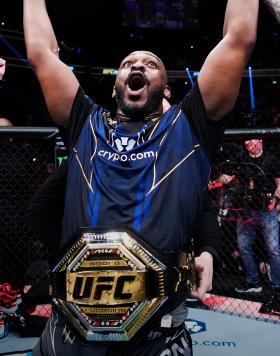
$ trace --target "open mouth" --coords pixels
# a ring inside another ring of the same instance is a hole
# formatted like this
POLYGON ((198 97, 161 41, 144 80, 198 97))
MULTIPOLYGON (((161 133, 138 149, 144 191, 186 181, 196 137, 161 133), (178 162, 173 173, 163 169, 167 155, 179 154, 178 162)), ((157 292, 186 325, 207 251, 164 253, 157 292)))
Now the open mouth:
POLYGON ((147 81, 143 73, 139 72, 135 73, 135 72, 130 74, 127 80, 127 84, 131 90, 136 91, 143 88, 147 83, 147 81))

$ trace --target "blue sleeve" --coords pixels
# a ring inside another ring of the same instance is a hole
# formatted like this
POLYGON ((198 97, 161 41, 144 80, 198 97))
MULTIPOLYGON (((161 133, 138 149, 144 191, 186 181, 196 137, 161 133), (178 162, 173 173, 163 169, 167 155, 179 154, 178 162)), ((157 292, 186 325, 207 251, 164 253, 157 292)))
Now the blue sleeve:
POLYGON ((218 146, 221 141, 225 128, 229 118, 228 116, 221 120, 217 121, 212 120, 208 115, 199 88, 198 84, 196 83, 189 93, 185 97, 182 101, 181 106, 187 117, 190 125, 193 132, 197 137, 201 145, 204 149, 209 159, 212 161, 216 153, 218 146))
POLYGON ((67 137, 67 146, 71 149, 77 140, 79 136, 87 117, 88 117, 89 113, 93 111, 98 106, 86 95, 80 86, 75 97, 73 104, 70 116, 67 137))

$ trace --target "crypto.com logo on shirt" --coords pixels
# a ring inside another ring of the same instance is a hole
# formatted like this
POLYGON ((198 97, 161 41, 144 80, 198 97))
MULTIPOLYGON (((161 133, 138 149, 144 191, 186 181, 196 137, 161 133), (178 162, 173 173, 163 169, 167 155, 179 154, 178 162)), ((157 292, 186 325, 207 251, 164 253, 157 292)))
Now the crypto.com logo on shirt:
POLYGON ((119 153, 113 152, 114 151, 100 150, 98 152, 98 156, 105 158, 109 161, 114 161, 112 162, 118 161, 125 162, 136 161, 145 159, 154 158, 156 154, 154 151, 147 151, 135 153, 127 154, 126 152, 130 151, 131 150, 137 145, 138 145, 136 140, 132 138, 126 137, 115 137, 117 138, 113 138, 114 145, 119 153))

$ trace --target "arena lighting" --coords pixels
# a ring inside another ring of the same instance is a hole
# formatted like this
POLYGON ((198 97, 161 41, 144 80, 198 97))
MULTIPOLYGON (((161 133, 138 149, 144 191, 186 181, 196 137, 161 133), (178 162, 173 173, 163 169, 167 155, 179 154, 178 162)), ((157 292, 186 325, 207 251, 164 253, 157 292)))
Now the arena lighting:
POLYGON ((21 60, 29 66, 28 61, 18 52, 2 34, 0 34, 0 39, 14 54, 21 60))
POLYGON ((249 69, 249 75, 250 91, 251 108, 253 110, 257 109, 256 108, 254 92, 253 80, 252 71, 252 67, 247 68, 249 69))
POLYGON ((193 73, 193 77, 198 77, 200 72, 198 71, 194 71, 193 73))
POLYGON ((194 82, 191 74, 188 67, 187 69, 186 67, 186 72, 190 80, 192 87, 194 84, 194 82))

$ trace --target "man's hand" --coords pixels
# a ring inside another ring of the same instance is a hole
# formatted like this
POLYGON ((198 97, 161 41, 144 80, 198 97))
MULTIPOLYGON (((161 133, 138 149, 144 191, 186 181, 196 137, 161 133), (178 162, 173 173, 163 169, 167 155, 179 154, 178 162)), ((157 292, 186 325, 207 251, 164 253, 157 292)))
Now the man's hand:
POLYGON ((205 251, 200 254, 200 256, 196 257, 195 260, 195 266, 197 277, 197 284, 196 288, 192 291, 191 296, 198 299, 203 300, 205 296, 206 292, 210 291, 212 289, 213 271, 213 258, 210 252, 205 251))
POLYGON ((208 188, 209 190, 222 187, 224 185, 226 185, 232 182, 236 177, 237 176, 233 175, 221 174, 217 179, 213 181, 209 181, 208 184, 208 188))
POLYGON ((0 80, 2 80, 5 73, 6 67, 6 61, 4 59, 0 58, 0 80))

